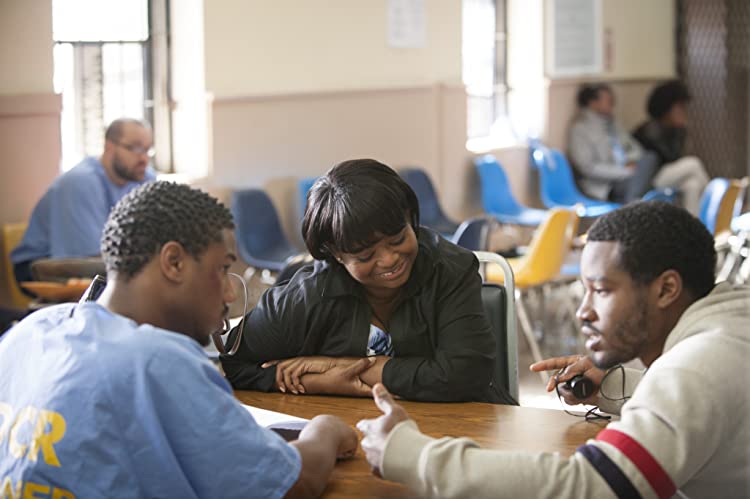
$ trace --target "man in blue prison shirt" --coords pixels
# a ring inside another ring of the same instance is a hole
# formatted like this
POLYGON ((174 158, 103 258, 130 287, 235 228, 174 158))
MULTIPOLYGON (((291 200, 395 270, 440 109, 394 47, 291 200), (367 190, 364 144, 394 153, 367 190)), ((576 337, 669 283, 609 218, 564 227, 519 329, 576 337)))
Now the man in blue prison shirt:
POLYGON ((57 305, 33 313, 8 332, 0 342, 0 497, 53 497, 58 499, 116 497, 166 498, 305 497, 322 493, 338 457, 352 456, 358 444, 354 430, 332 415, 312 418, 295 441, 288 444, 276 434, 259 426, 233 395, 230 386, 202 350, 236 296, 226 270, 236 258, 231 213, 212 197, 188 186, 165 182, 152 182, 125 196, 112 211, 103 232, 102 253, 107 269, 107 285, 96 302, 57 305))
POLYGON ((104 150, 100 158, 88 157, 73 168, 57 178, 34 208, 27 229, 21 242, 11 253, 16 279, 20 282, 32 280, 30 266, 33 261, 45 258, 75 258, 97 256, 100 252, 99 246, 102 230, 112 207, 126 194, 144 183, 155 179, 155 174, 148 168, 152 150, 152 135, 150 129, 142 122, 131 119, 117 119, 106 129, 104 150))

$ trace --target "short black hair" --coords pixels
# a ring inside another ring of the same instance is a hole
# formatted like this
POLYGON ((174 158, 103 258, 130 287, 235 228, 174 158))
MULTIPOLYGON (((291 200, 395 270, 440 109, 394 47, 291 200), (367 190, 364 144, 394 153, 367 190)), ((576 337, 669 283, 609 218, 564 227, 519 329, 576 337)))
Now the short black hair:
POLYGON ((131 118, 120 118, 111 122, 107 128, 105 134, 105 140, 116 143, 121 139, 125 125, 130 124, 136 125, 146 129, 150 130, 150 125, 143 121, 131 118))
POLYGON ((618 242, 620 246, 620 266, 639 284, 648 284, 665 271, 671 269, 679 273, 685 287, 696 300, 708 294, 714 286, 715 278, 716 254, 713 237, 701 222, 684 209, 662 201, 647 201, 634 203, 620 208, 600 217, 588 231, 587 241, 618 242))
POLYGON ((323 176, 318 179, 309 191, 302 226, 302 236, 311 255, 316 259, 332 261, 333 252, 356 253, 374 244, 373 236, 377 234, 388 236, 398 234, 409 222, 416 232, 419 225, 419 207, 416 195, 409 185, 391 168, 373 159, 356 159, 342 162, 334 166, 323 176))
POLYGON ((654 119, 659 119, 668 113, 674 104, 681 103, 686 103, 690 101, 691 97, 687 88, 683 83, 678 80, 670 80, 655 87, 652 91, 647 102, 647 111, 650 117, 654 119))
POLYGON ((233 229, 234 225, 230 211, 216 199, 206 193, 183 184, 161 181, 156 181, 140 186, 122 198, 113 208, 105 225, 101 242, 101 251, 108 274, 115 273, 119 277, 128 280, 134 276, 154 257, 165 243, 175 241, 181 244, 187 252, 196 258, 200 257, 211 243, 222 241, 222 229, 233 229))
POLYGON ((577 103, 580 108, 587 108, 590 102, 598 99, 600 91, 606 91, 613 95, 611 87, 605 83, 586 83, 581 85, 577 94, 577 103))

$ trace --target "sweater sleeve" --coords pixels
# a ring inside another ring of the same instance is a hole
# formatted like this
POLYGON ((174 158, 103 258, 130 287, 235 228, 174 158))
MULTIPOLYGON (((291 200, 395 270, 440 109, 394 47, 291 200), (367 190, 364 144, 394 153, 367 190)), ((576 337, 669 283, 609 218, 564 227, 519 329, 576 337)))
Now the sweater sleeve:
POLYGON ((640 370, 629 368, 623 368, 615 367, 609 371, 603 381, 598 394, 597 406, 603 411, 612 414, 619 415, 623 405, 633 394, 644 373, 640 370))
POLYGON ((431 356, 394 357, 385 364, 382 380, 388 389, 402 397, 412 400, 443 401, 484 400, 490 385, 495 359, 495 341, 481 302, 481 278, 478 273, 478 261, 471 255, 459 255, 456 260, 461 258, 465 264, 451 263, 452 269, 443 273, 435 284, 438 289, 438 299, 432 306, 436 314, 435 351, 431 356))
POLYGON ((578 124, 574 124, 570 132, 569 151, 573 163, 582 175, 593 179, 608 180, 614 181, 624 179, 632 175, 631 171, 613 162, 603 161, 596 157, 595 146, 591 144, 585 129, 578 124))
MULTIPOLYGON (((719 404, 696 400, 695 394, 723 392, 713 381, 679 368, 667 368, 644 375, 633 398, 624 405, 620 420, 610 424, 593 439, 581 446, 572 457, 566 459, 554 454, 534 454, 480 449, 471 440, 449 438, 433 439, 419 433, 414 423, 406 422, 396 426, 386 442, 381 469, 385 478, 405 483, 425 497, 572 497, 587 498, 610 497, 651 497, 668 498, 709 466, 731 426, 727 424, 726 408, 719 404)), ((727 497, 734 495, 717 476, 712 489, 716 496, 727 497)), ((729 478, 737 469, 724 470, 729 478)), ((737 463, 730 463, 735 468, 742 468, 737 463)))
POLYGON ((434 439, 420 433, 413 420, 398 424, 390 434, 386 443, 381 469, 384 478, 406 484, 420 497, 435 498, 519 498, 523 497, 546 498, 572 497, 583 498, 605 498, 616 497, 607 483, 581 454, 577 453, 570 458, 565 458, 556 453, 543 453, 539 454, 483 449, 471 440, 464 438, 448 438, 434 439))

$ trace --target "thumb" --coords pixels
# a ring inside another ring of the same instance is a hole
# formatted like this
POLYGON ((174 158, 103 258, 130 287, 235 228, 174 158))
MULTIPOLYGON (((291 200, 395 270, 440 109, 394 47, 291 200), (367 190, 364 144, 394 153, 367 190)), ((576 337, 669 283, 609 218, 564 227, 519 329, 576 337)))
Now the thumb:
POLYGON ((365 371, 375 363, 375 357, 365 357, 358 360, 354 363, 346 370, 347 374, 353 376, 357 376, 365 371))
POLYGON ((381 382, 374 385, 372 391, 374 399, 377 406, 384 414, 389 415, 393 410, 394 406, 394 402, 391 395, 381 382))

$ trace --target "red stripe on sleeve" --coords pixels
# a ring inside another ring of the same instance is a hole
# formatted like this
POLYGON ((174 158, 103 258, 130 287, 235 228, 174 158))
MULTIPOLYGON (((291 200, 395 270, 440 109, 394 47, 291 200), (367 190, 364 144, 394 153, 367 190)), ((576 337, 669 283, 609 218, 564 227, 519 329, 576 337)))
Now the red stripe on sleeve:
POLYGON ((596 440, 605 442, 614 446, 634 463, 650 484, 656 493, 660 498, 670 498, 676 493, 676 487, 671 478, 647 450, 636 441, 625 433, 612 429, 606 428, 597 434, 596 440))

